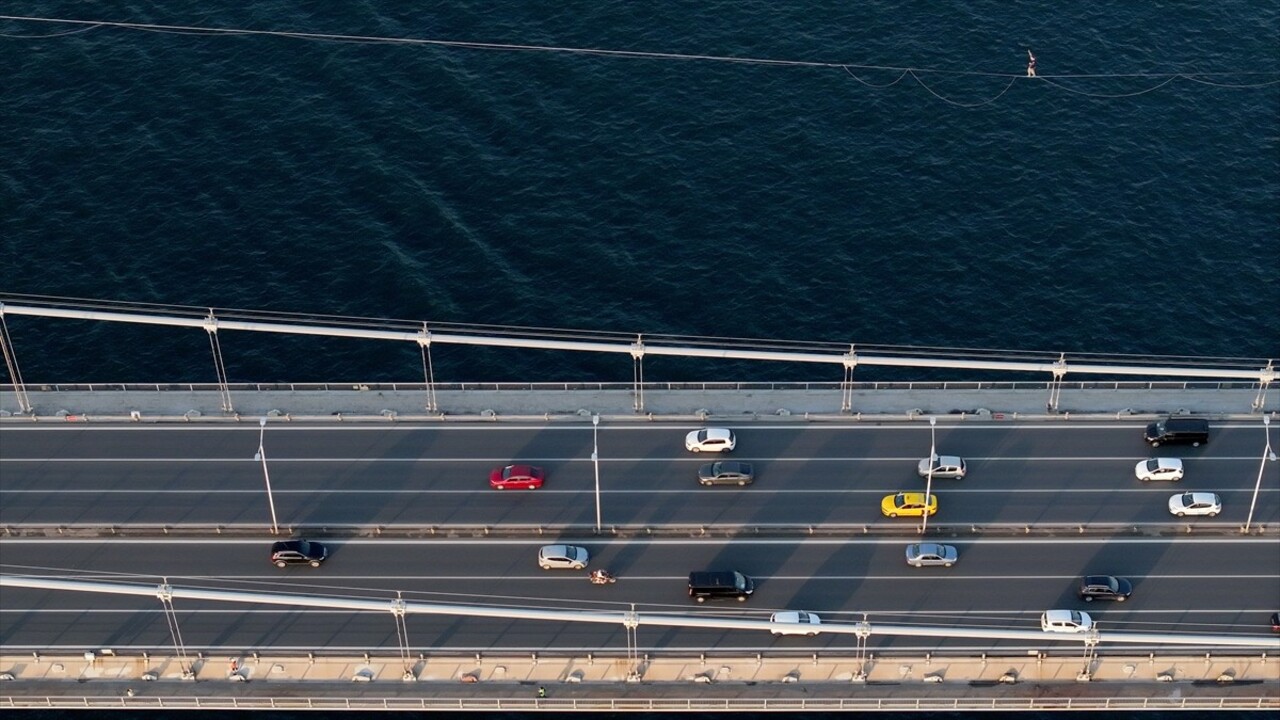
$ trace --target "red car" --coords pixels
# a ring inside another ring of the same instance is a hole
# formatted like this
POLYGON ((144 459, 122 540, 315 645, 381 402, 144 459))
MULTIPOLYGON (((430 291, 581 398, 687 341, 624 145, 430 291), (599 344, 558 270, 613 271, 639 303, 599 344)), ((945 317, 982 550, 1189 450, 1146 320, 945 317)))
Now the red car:
POLYGON ((501 490, 510 489, 537 489, 543 486, 545 474, 542 468, 528 465, 511 465, 493 469, 490 475, 490 488, 501 490))

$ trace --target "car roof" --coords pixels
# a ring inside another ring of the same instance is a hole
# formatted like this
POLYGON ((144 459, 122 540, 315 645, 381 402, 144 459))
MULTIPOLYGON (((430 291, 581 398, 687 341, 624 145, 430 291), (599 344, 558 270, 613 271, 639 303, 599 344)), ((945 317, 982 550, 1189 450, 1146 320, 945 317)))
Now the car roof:
POLYGON ((732 434, 730 430, 725 428, 705 428, 702 432, 707 439, 728 439, 732 434))
POLYGON ((938 464, 945 465, 959 465, 963 463, 961 456, 949 455, 937 455, 938 464))

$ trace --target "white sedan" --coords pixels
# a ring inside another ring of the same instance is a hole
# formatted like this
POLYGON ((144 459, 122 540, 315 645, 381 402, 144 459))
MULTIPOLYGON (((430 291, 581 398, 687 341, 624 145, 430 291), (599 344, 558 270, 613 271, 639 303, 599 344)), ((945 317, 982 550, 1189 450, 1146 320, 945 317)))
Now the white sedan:
POLYGON ((1177 481, 1183 479, 1184 471, 1182 460, 1175 458, 1152 458, 1138 463, 1135 468, 1135 475, 1140 481, 1162 480, 1177 481))
POLYGON ((558 544, 544 546, 540 548, 538 555, 538 564, 543 569, 583 569, 589 564, 589 552, 584 548, 576 546, 558 544))
POLYGON ((1169 511, 1173 514, 1180 517, 1188 515, 1213 517, 1219 514, 1222 507, 1220 498, 1216 493, 1196 492, 1189 492, 1173 495, 1168 502, 1169 511))
POLYGON ((730 452, 736 448, 736 437, 731 430, 723 428, 707 428, 700 430, 692 431, 686 436, 685 445, 687 450, 694 453, 707 452, 730 452))
POLYGON ((772 624, 771 633, 776 636, 789 635, 815 636, 819 634, 820 618, 817 614, 805 611, 781 611, 773 614, 769 620, 772 624))

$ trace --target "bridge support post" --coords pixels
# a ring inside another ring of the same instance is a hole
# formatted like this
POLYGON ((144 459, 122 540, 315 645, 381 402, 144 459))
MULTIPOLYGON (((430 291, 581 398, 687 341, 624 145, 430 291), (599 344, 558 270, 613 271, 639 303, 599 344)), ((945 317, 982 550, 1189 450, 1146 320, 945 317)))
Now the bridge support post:
POLYGON ((15 393, 18 400, 21 414, 32 414, 33 410, 21 376, 16 357, 16 352, 13 346, 4 316, 4 305, 0 302, 0 346, 15 393))

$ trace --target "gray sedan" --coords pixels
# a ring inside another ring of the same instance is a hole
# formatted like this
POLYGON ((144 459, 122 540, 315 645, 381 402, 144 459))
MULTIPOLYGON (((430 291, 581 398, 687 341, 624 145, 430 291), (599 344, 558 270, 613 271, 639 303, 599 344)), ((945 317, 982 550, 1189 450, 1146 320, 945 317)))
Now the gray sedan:
POLYGON ((957 561, 958 555, 955 546, 932 543, 923 543, 906 546, 906 558, 907 564, 917 567, 932 566, 939 566, 950 567, 957 561))
POLYGON ((754 475, 752 464, 734 461, 721 461, 702 465, 698 473, 699 482, 705 486, 720 484, 732 484, 744 486, 753 482, 754 475))

